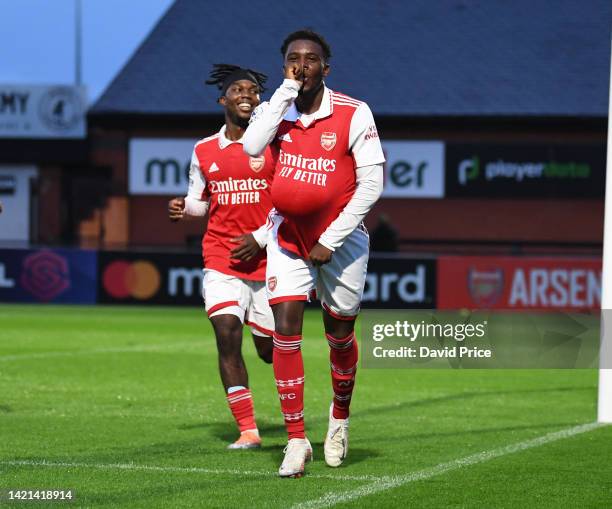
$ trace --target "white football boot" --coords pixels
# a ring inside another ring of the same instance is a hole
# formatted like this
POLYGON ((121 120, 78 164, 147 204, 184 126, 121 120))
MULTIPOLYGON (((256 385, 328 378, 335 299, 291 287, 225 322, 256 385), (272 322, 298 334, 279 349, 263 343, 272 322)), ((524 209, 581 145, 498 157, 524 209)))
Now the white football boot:
POLYGON ((328 430, 324 444, 324 454, 326 464, 331 467, 339 467, 347 456, 349 439, 348 441, 349 419, 337 419, 333 417, 333 401, 329 411, 329 419, 328 430))
POLYGON ((312 461, 313 455, 312 447, 308 439, 304 438, 304 439, 295 438, 289 440, 287 445, 284 450, 285 456, 283 461, 279 469, 279 477, 292 477, 294 478, 301 477, 304 473, 306 461, 312 461))

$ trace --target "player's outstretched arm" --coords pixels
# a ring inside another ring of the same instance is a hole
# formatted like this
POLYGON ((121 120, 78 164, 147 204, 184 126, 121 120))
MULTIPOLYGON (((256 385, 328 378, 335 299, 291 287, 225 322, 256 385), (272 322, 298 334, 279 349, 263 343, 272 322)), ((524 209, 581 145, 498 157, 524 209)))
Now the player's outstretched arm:
POLYGON ((265 149, 267 145, 273 141, 279 126, 287 112, 295 100, 302 85, 300 72, 296 71, 291 73, 291 77, 288 77, 286 71, 286 78, 280 86, 274 93, 269 102, 265 102, 261 104, 253 111, 249 125, 242 138, 243 148, 246 153, 252 156, 259 156, 265 149))

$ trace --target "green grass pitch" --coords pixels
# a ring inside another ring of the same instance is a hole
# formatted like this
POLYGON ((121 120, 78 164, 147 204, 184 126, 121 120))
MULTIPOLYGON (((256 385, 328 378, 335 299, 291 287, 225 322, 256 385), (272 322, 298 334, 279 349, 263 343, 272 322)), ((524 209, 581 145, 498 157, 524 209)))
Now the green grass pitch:
MULTIPOLYGON (((243 347, 264 445, 259 451, 227 451, 224 447, 237 436, 219 380, 214 340, 210 325, 201 309, 1 305, 0 310, 0 489, 74 489, 76 500, 69 504, 53 503, 51 507, 200 507, 239 508, 342 507, 612 507, 612 426, 604 426, 545 443, 536 443, 538 438, 596 420, 597 374, 596 370, 360 370, 352 405, 350 455, 343 468, 331 469, 324 465, 322 447, 331 393, 326 346, 319 312, 307 312, 303 346, 306 374, 306 427, 316 455, 303 479, 279 479, 276 475, 286 440, 271 368, 258 359, 248 335, 243 347)), ((43 507, 43 502, 19 503, 14 507, 43 507)))

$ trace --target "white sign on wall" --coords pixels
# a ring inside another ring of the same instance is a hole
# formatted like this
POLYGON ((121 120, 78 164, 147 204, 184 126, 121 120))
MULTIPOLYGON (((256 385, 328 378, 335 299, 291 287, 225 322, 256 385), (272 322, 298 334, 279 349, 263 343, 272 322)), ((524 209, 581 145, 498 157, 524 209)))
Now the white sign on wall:
POLYGON ((6 166, 0 165, 0 200, 3 209, 0 215, 0 240, 15 241, 30 241, 30 201, 31 197, 30 186, 30 180, 37 177, 38 172, 36 167, 30 166, 6 166))
POLYGON ((59 85, 55 86, 33 85, 20 85, 0 84, 0 138, 84 138, 86 134, 86 93, 84 87, 59 85))
POLYGON ((186 139, 170 139, 134 138, 129 141, 129 193, 141 195, 185 195, 188 187, 188 176, 191 157, 196 140, 186 139))
POLYGON ((444 198, 445 184, 445 174, 444 170, 445 160, 445 150, 444 143, 440 141, 383 141, 382 144, 386 159, 385 168, 385 182, 382 197, 387 198, 444 198))
MULTIPOLYGON (((183 195, 187 190, 190 161, 195 141, 190 139, 133 138, 129 144, 129 193, 143 195, 183 195)), ((442 198, 444 194, 444 143, 439 141, 382 141, 386 158, 385 171, 385 185, 383 197, 402 198, 410 197, 417 198, 442 198)))

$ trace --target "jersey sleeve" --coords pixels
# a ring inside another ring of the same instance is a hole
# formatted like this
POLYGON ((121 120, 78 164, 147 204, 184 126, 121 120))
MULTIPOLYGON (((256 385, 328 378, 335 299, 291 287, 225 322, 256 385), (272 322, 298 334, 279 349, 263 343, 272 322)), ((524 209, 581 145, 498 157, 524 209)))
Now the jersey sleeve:
POLYGON ((195 149, 193 150, 191 161, 189 175, 189 180, 187 197, 202 201, 208 201, 208 195, 205 176, 201 170, 198 158, 195 149))
POLYGON ((274 93, 269 102, 265 102, 259 105, 252 113, 249 125, 242 138, 243 148, 246 153, 252 156, 259 156, 265 149, 265 147, 273 141, 279 126, 298 94, 300 86, 295 80, 285 79, 281 85, 274 93))
POLYGON ((354 194, 343 210, 339 215, 329 226, 319 238, 319 243, 333 251, 342 245, 346 239, 361 222, 374 205, 381 195, 383 188, 383 169, 381 164, 374 165, 356 168, 356 182, 357 186, 354 194))
POLYGON ((260 247, 262 249, 266 247, 268 240, 268 233, 273 227, 272 217, 276 212, 274 208, 269 211, 267 217, 266 222, 262 225, 256 230, 251 233, 260 247))
POLYGON ((351 122, 349 134, 349 147, 354 159, 356 168, 384 163, 385 159, 375 123, 371 110, 366 103, 361 103, 353 115, 351 122))

